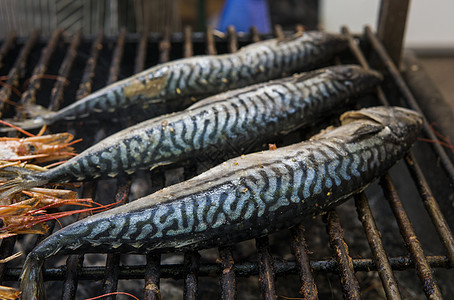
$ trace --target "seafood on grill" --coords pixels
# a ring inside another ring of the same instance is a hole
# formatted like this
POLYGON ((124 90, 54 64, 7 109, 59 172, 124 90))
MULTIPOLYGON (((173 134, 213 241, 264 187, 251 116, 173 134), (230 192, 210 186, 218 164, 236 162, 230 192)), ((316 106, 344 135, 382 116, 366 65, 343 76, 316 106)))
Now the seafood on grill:
MULTIPOLYGON (((1 222, 0 231, 0 239, 21 234, 43 234, 47 232, 48 228, 45 222, 72 215, 84 211, 95 211, 100 207, 93 207, 91 199, 78 199, 76 192, 69 190, 34 188, 29 191, 23 191, 14 197, 14 203, 7 205, 0 205, 0 218, 1 222), (75 205, 85 207, 84 209, 54 212, 48 212, 49 210, 61 207, 66 205, 75 205)), ((2 203, 6 200, 2 198, 2 203)))
MULTIPOLYGON (((87 207, 92 207, 92 201, 88 199, 77 199, 77 193, 71 190, 33 187, 27 190, 19 191, 0 198, 0 239, 20 234, 31 233, 45 234, 47 227, 44 223, 49 220, 71 215, 81 211, 56 212, 48 213, 47 209, 54 209, 66 205, 75 205, 87 207)), ((62 162, 57 162, 45 167, 35 164, 40 164, 67 158, 75 156, 74 150, 71 146, 81 140, 73 140, 73 135, 67 132, 62 133, 43 135, 45 128, 44 126, 38 135, 34 135, 22 129, 12 126, 16 130, 27 136, 22 138, 0 137, 0 170, 13 166, 25 173, 43 172, 48 171, 51 166, 62 162)), ((12 125, 0 120, 0 122, 8 126, 12 125)), ((4 181, 0 180, 0 187, 4 185, 4 181)), ((0 298, 4 297, 0 290, 0 298)))
POLYGON ((153 168, 200 155, 205 151, 223 151, 226 147, 240 143, 245 139, 264 139, 270 136, 285 133, 322 117, 331 111, 345 105, 351 97, 369 90, 379 82, 382 77, 379 73, 353 65, 344 65, 325 68, 262 84, 255 85, 214 96, 199 102, 184 111, 151 119, 121 131, 105 139, 64 163, 46 172, 24 173, 19 169, 13 167, 0 169, 0 177, 10 180, 0 187, 3 196, 34 186, 40 186, 49 182, 82 181, 100 177, 114 177, 123 172, 130 174, 141 168, 153 168))
POLYGON ((68 133, 58 133, 56 134, 52 134, 22 138, 0 137, 0 161, 31 161, 38 164, 46 162, 69 158, 75 156, 73 145, 81 140, 73 140, 74 138, 72 134, 68 133))
POLYGON ((186 249, 198 249, 229 244, 265 235, 298 224, 304 217, 317 215, 342 202, 355 193, 363 189, 376 178, 384 173, 406 154, 415 140, 422 126, 422 117, 417 113, 406 109, 394 107, 376 107, 344 113, 341 117, 342 126, 324 131, 307 141, 274 150, 255 153, 235 158, 213 168, 189 180, 170 186, 150 195, 127 204, 76 222, 56 232, 41 242, 27 257, 21 278, 21 299, 45 299, 41 270, 45 259, 57 253, 83 253, 95 251, 118 252, 174 251, 186 249))
POLYGON ((14 300, 19 298, 20 292, 14 288, 4 286, 0 286, 0 299, 10 300, 14 300))
MULTIPOLYGON (((60 120, 70 120, 79 119, 93 115, 110 119, 112 115, 120 113, 125 116, 127 109, 135 107, 149 111, 148 106, 169 100, 217 93, 231 89, 269 80, 311 68, 328 59, 347 48, 347 39, 341 35, 330 34, 318 31, 308 31, 289 38, 268 40, 255 43, 244 47, 235 53, 219 55, 207 55, 181 59, 161 64, 101 89, 56 112, 50 112, 41 107, 34 105, 25 106, 23 110, 30 113, 31 118, 22 122, 11 122, 25 129, 38 128, 46 124, 50 124, 60 120)), ((0 131, 7 131, 11 128, 0 128, 0 131)), ((141 116, 134 114, 134 121, 141 116)))
MULTIPOLYGON (((76 155, 72 146, 73 145, 81 141, 81 139, 75 140, 73 135, 67 132, 44 135, 45 127, 43 127, 39 134, 34 135, 22 129, 0 120, 0 123, 8 126, 12 126, 11 128, 20 132, 27 136, 22 138, 12 137, 0 137, 0 162, 32 162, 36 164, 63 159, 67 159, 76 155)), ((0 167, 4 167, 3 163, 0 167)))

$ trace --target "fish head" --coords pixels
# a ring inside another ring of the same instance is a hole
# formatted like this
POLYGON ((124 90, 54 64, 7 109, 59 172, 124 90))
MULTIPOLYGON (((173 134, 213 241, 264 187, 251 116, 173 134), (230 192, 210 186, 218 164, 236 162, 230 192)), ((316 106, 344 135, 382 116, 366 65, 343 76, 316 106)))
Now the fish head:
POLYGON ((374 87, 378 84, 383 80, 383 76, 379 72, 372 70, 363 68, 357 65, 341 65, 335 66, 329 68, 332 78, 341 84, 350 88, 352 92, 357 93, 366 89, 370 89, 374 87))
POLYGON ((382 127, 383 133, 394 138, 396 142, 409 141, 414 141, 422 127, 423 123, 423 119, 422 115, 415 111, 400 107, 390 107, 380 106, 378 107, 373 107, 345 113, 340 117, 342 124, 346 124, 359 121, 365 123, 369 123, 373 125, 382 127))

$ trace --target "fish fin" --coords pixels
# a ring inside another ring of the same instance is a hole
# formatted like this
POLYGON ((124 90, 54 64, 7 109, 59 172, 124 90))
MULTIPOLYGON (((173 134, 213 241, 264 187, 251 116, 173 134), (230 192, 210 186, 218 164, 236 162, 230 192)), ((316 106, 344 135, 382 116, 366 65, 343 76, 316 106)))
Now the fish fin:
POLYGON ((379 124, 371 123, 373 124, 363 124, 363 126, 359 127, 354 133, 354 135, 359 136, 371 135, 376 133, 382 130, 383 128, 383 126, 379 124))
POLYGON ((44 283, 43 279, 42 270, 44 260, 32 253, 28 255, 24 265, 20 279, 21 279, 21 283, 20 288, 21 292, 20 297, 21 300, 29 300, 33 299, 37 300, 46 299, 44 283))
POLYGON ((20 108, 20 112, 28 117, 28 119, 21 121, 16 121, 12 119, 5 119, 2 123, 7 123, 13 126, 8 126, 4 124, 6 126, 0 128, 0 132, 9 132, 17 130, 15 127, 19 127, 21 129, 25 130, 36 129, 48 124, 52 123, 51 116, 55 114, 55 112, 51 111, 44 107, 33 103, 28 103, 30 104, 26 104, 20 108))
POLYGON ((33 119, 45 116, 46 115, 53 114, 54 112, 40 105, 39 105, 32 103, 27 103, 20 108, 21 113, 25 114, 28 118, 33 119))
POLYGON ((0 179, 6 182, 0 186, 0 199, 21 191, 34 187, 40 186, 48 183, 48 180, 42 178, 37 171, 32 171, 28 169, 19 167, 6 167, 0 169, 0 179))
POLYGON ((357 142, 362 139, 366 138, 384 129, 383 125, 371 120, 364 119, 364 121, 360 120, 360 121, 356 120, 355 126, 343 127, 329 127, 323 130, 319 133, 310 138, 311 141, 330 138, 339 136, 341 131, 345 138, 345 142, 357 142))
POLYGON ((4 127, 0 127, 0 132, 8 132, 17 131, 17 127, 24 130, 28 130, 40 128, 48 123, 47 120, 41 117, 35 117, 37 118, 22 120, 24 121, 16 121, 11 119, 7 119, 3 121, 5 122, 12 125, 12 126, 5 125, 4 127))

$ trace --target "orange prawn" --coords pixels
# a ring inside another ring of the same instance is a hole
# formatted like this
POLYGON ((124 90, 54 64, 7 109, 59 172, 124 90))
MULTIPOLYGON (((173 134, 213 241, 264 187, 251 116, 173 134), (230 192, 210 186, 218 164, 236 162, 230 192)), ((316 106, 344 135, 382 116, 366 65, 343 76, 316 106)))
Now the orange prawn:
POLYGON ((71 198, 76 192, 61 190, 41 189, 45 191, 36 191, 32 192, 24 191, 21 193, 28 196, 33 195, 32 198, 25 199, 13 204, 0 206, 0 239, 20 234, 25 234, 29 233, 36 234, 44 234, 48 228, 45 222, 83 212, 97 212, 109 209, 109 208, 118 204, 118 202, 112 203, 108 205, 102 205, 89 199, 81 199, 71 198), (63 206, 64 205, 78 205, 86 208, 76 210, 47 213, 47 210, 63 206), (58 198, 55 196, 50 195, 54 190, 56 195, 63 194, 67 199, 58 198))
POLYGON ((34 135, 4 121, 0 120, 0 124, 10 126, 28 136, 24 138, 18 138, 4 137, 0 138, 0 160, 5 161, 32 161, 35 163, 40 163, 62 159, 65 159, 76 155, 72 146, 74 144, 81 141, 81 139, 75 140, 73 135, 69 133, 61 133, 45 135, 42 135, 43 131, 42 129, 38 135, 34 135))
POLYGON ((13 300, 19 298, 20 292, 14 288, 4 286, 0 286, 0 299, 9 300, 13 300))

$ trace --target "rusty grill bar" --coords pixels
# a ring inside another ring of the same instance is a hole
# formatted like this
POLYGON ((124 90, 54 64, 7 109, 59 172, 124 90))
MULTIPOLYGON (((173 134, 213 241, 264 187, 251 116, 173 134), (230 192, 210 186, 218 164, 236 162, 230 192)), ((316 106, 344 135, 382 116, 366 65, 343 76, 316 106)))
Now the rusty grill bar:
MULTIPOLYGON (((186 252, 181 264, 161 264, 162 256, 154 253, 147 254, 142 265, 121 265, 122 254, 108 254, 105 266, 83 266, 85 255, 69 255, 65 265, 48 267, 44 272, 45 281, 63 281, 60 299, 75 299, 78 288, 89 280, 101 280, 99 294, 116 292, 119 280, 128 279, 143 279, 142 294, 135 294, 141 299, 161 299, 160 284, 162 278, 183 279, 183 299, 196 299, 202 277, 218 275, 221 299, 237 299, 237 285, 242 277, 257 276, 262 299, 276 299, 278 293, 275 281, 281 276, 297 274, 301 285, 292 296, 308 299, 318 299, 319 292, 315 276, 319 273, 334 273, 338 275, 344 298, 357 299, 361 297, 361 282, 355 272, 377 271, 387 299, 402 299, 394 271, 415 270, 421 282, 421 288, 417 293, 424 293, 428 298, 437 299, 443 297, 431 269, 436 268, 450 269, 454 264, 454 240, 451 231, 419 162, 411 152, 404 158, 411 179, 440 238, 444 249, 435 255, 426 255, 411 224, 409 217, 389 175, 383 176, 380 181, 382 190, 391 208, 408 252, 404 255, 390 257, 385 250, 387 246, 376 224, 376 219, 384 216, 374 216, 366 193, 362 192, 355 196, 355 206, 372 254, 372 258, 351 257, 342 226, 342 213, 337 213, 338 209, 329 211, 323 218, 332 250, 331 257, 327 259, 313 259, 308 244, 312 237, 305 234, 306 221, 291 229, 291 240, 283 242, 291 246, 292 259, 273 256, 272 239, 265 237, 256 240, 256 258, 245 261, 235 261, 235 246, 218 248, 218 259, 214 262, 207 262, 199 252, 186 252)), ((11 102, 22 103, 39 99, 43 88, 42 82, 49 74, 58 76, 52 88, 47 106, 54 110, 86 95, 102 86, 142 70, 159 62, 164 62, 180 57, 189 57, 196 54, 234 52, 241 46, 271 36, 260 36, 255 28, 251 28, 250 34, 240 35, 231 26, 225 36, 219 36, 210 28, 204 33, 193 33, 190 27, 186 27, 183 33, 171 34, 167 31, 162 34, 144 33, 140 36, 129 34, 123 29, 117 37, 105 37, 102 31, 95 38, 84 38, 80 32, 69 39, 59 30, 55 31, 50 39, 41 46, 37 30, 25 40, 18 40, 13 31, 0 47, 0 72, 6 76, 0 90, 0 110, 3 115, 13 115, 11 102), (64 53, 59 67, 50 63, 56 52, 64 53), (88 48, 86 55, 77 51, 80 47, 88 48), (40 51, 40 55, 33 67, 33 56, 40 51), (20 86, 27 82, 25 91, 19 95, 20 86), (109 69, 107 76, 99 73, 102 68, 109 69), (133 67, 123 70, 127 64, 133 67)), ((368 69, 371 64, 375 68, 383 68, 389 80, 398 90, 406 105, 416 110, 420 110, 409 89, 379 41, 368 27, 362 37, 353 37, 347 28, 341 28, 350 41, 350 59, 368 69)), ((155 170, 150 174, 141 174, 115 180, 116 192, 111 201, 127 202, 134 180, 141 176, 150 181, 151 192, 168 185, 170 173, 181 167, 185 178, 194 176, 194 166, 183 165, 155 170)), ((434 152, 440 160, 449 182, 454 183, 454 169, 448 155, 439 144, 433 142, 434 152)), ((5 283, 18 280, 21 268, 10 263, 0 265, 0 280, 5 283)), ((97 182, 83 184, 80 197, 98 199, 102 185, 97 182)), ((0 249, 0 259, 12 254, 17 238, 3 239, 0 249)), ((377 88, 375 104, 400 104, 385 95, 391 93, 384 88, 377 88)), ((437 139, 425 121, 425 133, 432 141, 437 139)), ((83 130, 67 127, 71 131, 76 131, 76 136, 90 139, 83 130)), ((274 28, 275 36, 282 37, 284 33, 280 25, 274 28)), ((111 132, 107 130, 89 142, 95 142, 111 132)), ((303 26, 296 26, 296 32, 303 31, 303 26)), ((88 214, 80 214, 77 218, 83 219, 88 214)), ((38 237, 36 243, 45 238, 38 237)), ((24 246, 29 252, 31 247, 24 246)), ((51 222, 52 229, 56 222, 51 222)))

